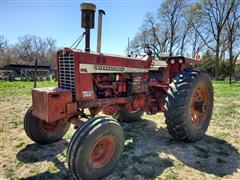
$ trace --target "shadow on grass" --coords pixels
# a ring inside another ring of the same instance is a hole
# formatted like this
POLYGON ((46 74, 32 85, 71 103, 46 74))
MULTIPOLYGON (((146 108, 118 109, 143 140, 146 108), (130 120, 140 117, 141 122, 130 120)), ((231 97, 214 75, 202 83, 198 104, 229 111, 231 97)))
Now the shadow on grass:
MULTIPOLYGON (((136 179, 136 176, 140 175, 146 179, 153 179, 161 175, 166 168, 173 167, 179 172, 181 171, 183 166, 188 166, 204 173, 214 174, 219 177, 222 177, 226 175, 232 175, 239 168, 240 162, 240 155, 237 149, 226 141, 210 136, 206 136, 200 141, 193 143, 183 143, 175 141, 167 132, 166 128, 157 128, 156 123, 152 121, 144 120, 138 122, 127 124, 122 124, 125 134, 125 149, 121 158, 114 171, 105 179, 136 179), (183 164, 176 163, 174 159, 170 158, 173 156, 183 164)), ((65 156, 63 152, 67 147, 68 142, 63 140, 62 141, 44 146, 35 144, 27 145, 25 148, 18 152, 17 156, 18 160, 24 163, 32 163, 46 161, 50 161, 54 163, 58 171, 53 173, 51 171, 47 171, 24 179, 71 179, 70 173, 64 162, 61 162, 58 157, 60 154, 65 156)))
POLYGON ((44 145, 35 144, 37 143, 27 145, 17 153, 17 159, 22 162, 25 163, 32 163, 46 161, 50 161, 56 158, 56 156, 60 154, 67 148, 68 142, 65 140, 61 140, 61 141, 50 144, 44 145))
POLYGON ((62 156, 66 158, 65 154, 62 152, 67 148, 68 144, 69 143, 65 140, 61 140, 61 141, 46 145, 41 145, 34 143, 35 144, 30 144, 28 145, 17 153, 17 159, 22 162, 25 163, 34 163, 46 161, 50 161, 54 164, 56 168, 55 169, 59 172, 51 172, 51 170, 35 175, 24 178, 21 178, 26 180, 35 179, 71 179, 71 175, 68 169, 63 162, 59 160, 58 156, 62 156))
MULTIPOLYGON (((169 135, 166 128, 157 128, 156 122, 145 120, 141 120, 143 121, 130 124, 123 124, 126 133, 127 131, 126 138, 132 139, 132 150, 128 151, 136 154, 136 151, 139 155, 140 153, 139 158, 153 154, 157 154, 161 156, 161 153, 169 155, 172 155, 181 162, 184 164, 182 165, 174 165, 177 170, 178 168, 180 173, 182 167, 186 165, 190 167, 205 173, 213 174, 219 177, 222 177, 228 175, 232 175, 240 166, 240 155, 237 149, 226 141, 210 136, 204 136, 200 141, 193 143, 185 143, 177 141, 169 135)), ((151 156, 149 161, 153 163, 159 159, 158 155, 154 160, 151 156)), ((145 175, 143 171, 140 170, 140 175, 149 178, 149 177, 145 175)), ((144 166, 148 168, 148 164, 143 162, 144 166)), ((150 178, 157 178, 153 174, 150 178)), ((154 173, 157 175, 162 175, 160 174, 154 173)))

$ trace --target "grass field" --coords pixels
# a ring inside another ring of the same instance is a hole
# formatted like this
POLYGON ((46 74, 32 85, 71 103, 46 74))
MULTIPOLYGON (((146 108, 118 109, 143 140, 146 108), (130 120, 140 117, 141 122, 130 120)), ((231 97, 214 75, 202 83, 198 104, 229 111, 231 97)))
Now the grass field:
MULTIPOLYGON (((215 104, 213 117, 206 136, 201 140, 195 143, 183 143, 175 141, 167 132, 163 115, 159 114, 152 116, 144 115, 142 120, 138 122, 129 124, 122 124, 125 131, 125 149, 120 161, 111 175, 105 178, 106 179, 189 179, 240 179, 240 84, 238 83, 229 86, 227 82, 214 82, 215 94, 215 104)), ((23 117, 26 111, 31 104, 31 94, 32 82, 0 82, 0 120, 1 124, 0 131, 0 179, 72 179, 68 170, 66 160, 66 152, 69 140, 74 132, 73 127, 64 137, 64 139, 59 142, 44 146, 33 143, 25 134, 23 127, 23 117)), ((39 82, 37 87, 54 86, 56 82, 39 82)))

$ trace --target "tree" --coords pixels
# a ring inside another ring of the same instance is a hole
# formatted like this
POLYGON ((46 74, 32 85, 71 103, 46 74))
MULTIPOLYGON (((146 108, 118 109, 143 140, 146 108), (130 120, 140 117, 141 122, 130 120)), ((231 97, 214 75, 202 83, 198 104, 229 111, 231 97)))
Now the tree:
POLYGON ((240 50, 238 46, 240 42, 240 1, 235 1, 234 7, 230 14, 228 19, 227 20, 225 28, 227 34, 227 38, 226 43, 227 41, 227 46, 229 54, 229 62, 230 66, 229 73, 229 82, 231 85, 232 79, 232 75, 234 72, 234 68, 237 59, 240 54, 240 50), (234 47, 234 46, 238 48, 237 49, 235 48, 234 47))
MULTIPOLYGON (((185 28, 184 27, 181 29, 187 29, 185 30, 187 33, 185 38, 187 39, 187 45, 184 41, 184 45, 189 47, 189 50, 191 46, 191 57, 194 58, 200 51, 204 51, 203 52, 207 49, 204 49, 205 45, 205 44, 200 37, 194 26, 198 17, 198 13, 196 13, 198 10, 197 5, 193 3, 194 4, 189 4, 186 8, 185 13, 184 11, 185 24, 184 22, 185 28)), ((183 54, 182 52, 181 54, 183 54)))
POLYGON ((193 26, 196 31, 199 35, 202 40, 208 48, 215 52, 215 76, 216 80, 218 77, 219 71, 218 73, 219 58, 221 42, 221 35, 224 27, 230 14, 234 7, 234 0, 203 0, 205 1, 196 2, 195 7, 196 13, 195 11, 194 16, 195 18, 193 22, 193 26))
POLYGON ((140 52, 139 49, 144 47, 147 43, 157 59, 159 57, 160 53, 165 52, 169 52, 172 56, 174 52, 177 53, 183 54, 187 35, 188 31, 190 28, 189 24, 186 26, 184 25, 188 23, 182 24, 181 22, 186 21, 183 17, 184 11, 184 7, 187 1, 185 0, 165 0, 161 5, 157 13, 156 17, 152 14, 148 13, 139 32, 130 43, 130 49, 138 53, 140 52), (181 34, 185 34, 182 38, 181 34))
POLYGON ((55 66, 56 42, 57 41, 51 38, 43 38, 33 35, 26 35, 24 36, 19 38, 18 42, 14 45, 10 46, 7 44, 7 40, 3 38, 3 36, 0 37, 0 51, 1 55, 0 58, 1 62, 0 67, 10 64, 34 64, 35 59, 39 59, 39 64, 44 65, 51 65, 52 67, 56 67, 55 66))
POLYGON ((6 39, 1 35, 0 38, 0 52, 2 56, 4 52, 7 48, 8 46, 8 43, 6 39))
POLYGON ((44 39, 40 37, 32 35, 26 35, 24 36, 19 38, 19 41, 15 46, 16 51, 19 57, 20 58, 25 60, 27 64, 28 63, 33 63, 35 59, 39 59, 40 60, 39 63, 42 64, 49 64, 49 61, 54 60, 54 55, 56 51, 56 40, 49 38, 44 39))
POLYGON ((51 67, 56 67, 56 60, 55 62, 56 58, 56 48, 57 50, 56 45, 56 40, 51 38, 46 38, 47 49, 46 56, 47 61, 50 66, 51 64, 51 67))
POLYGON ((160 52, 165 52, 167 48, 168 39, 167 34, 167 30, 162 28, 163 29, 161 29, 159 24, 156 22, 156 18, 153 15, 153 14, 148 13, 145 18, 143 24, 140 29, 140 31, 134 38, 130 43, 130 48, 133 53, 134 56, 139 55, 142 51, 143 48, 147 45, 149 45, 149 47, 153 53, 153 55, 157 58, 159 58, 160 52))
POLYGON ((3 36, 0 36, 0 65, 1 67, 4 63, 5 56, 6 50, 8 46, 7 41, 3 36))
MULTIPOLYGON (((183 18, 184 9, 186 6, 187 5, 186 0, 165 0, 161 5, 161 6, 158 11, 158 17, 164 24, 167 30, 168 28, 169 35, 168 33, 169 39, 169 48, 168 52, 169 52, 171 56, 174 52, 174 46, 177 46, 177 41, 179 41, 180 35, 180 34, 176 32, 179 32, 181 28, 181 22, 184 21, 183 18)), ((188 31, 189 28, 187 28, 187 31, 184 32, 185 37, 183 38, 183 42, 181 47, 183 50, 184 41, 186 36, 186 32, 188 31)))

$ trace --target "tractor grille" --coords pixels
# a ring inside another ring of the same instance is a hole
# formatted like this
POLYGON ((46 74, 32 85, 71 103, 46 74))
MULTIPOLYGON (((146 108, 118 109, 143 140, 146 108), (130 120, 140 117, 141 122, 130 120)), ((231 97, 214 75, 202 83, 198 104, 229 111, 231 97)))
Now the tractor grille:
POLYGON ((71 53, 67 55, 63 54, 59 55, 58 59, 59 71, 59 84, 60 88, 67 89, 72 91, 73 99, 75 99, 75 89, 74 72, 74 62, 73 53, 71 53))

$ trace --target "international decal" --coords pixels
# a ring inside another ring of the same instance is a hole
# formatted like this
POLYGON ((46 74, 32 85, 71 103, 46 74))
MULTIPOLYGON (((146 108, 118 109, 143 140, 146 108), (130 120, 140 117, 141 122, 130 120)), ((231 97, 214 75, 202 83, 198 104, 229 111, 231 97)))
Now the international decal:
POLYGON ((111 71, 124 71, 125 69, 125 67, 117 66, 109 66, 95 65, 94 68, 94 70, 111 71))

